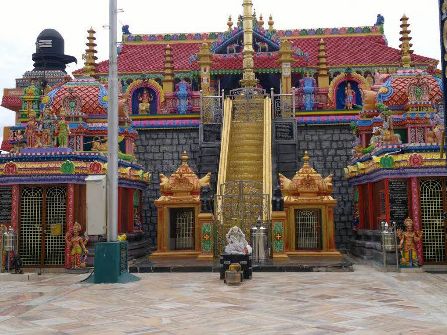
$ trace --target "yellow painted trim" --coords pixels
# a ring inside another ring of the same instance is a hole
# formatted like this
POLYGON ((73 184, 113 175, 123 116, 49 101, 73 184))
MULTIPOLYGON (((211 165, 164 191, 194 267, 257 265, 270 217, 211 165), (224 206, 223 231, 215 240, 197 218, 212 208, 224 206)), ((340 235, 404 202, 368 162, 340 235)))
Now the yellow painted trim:
POLYGON ((184 43, 192 44, 192 43, 196 44, 211 43, 217 40, 218 39, 206 39, 202 40, 167 40, 147 41, 126 41, 121 43, 124 45, 148 45, 167 44, 171 45, 176 44, 186 44, 184 43))
POLYGON ((368 33, 352 33, 338 34, 334 34, 306 35, 291 36, 281 37, 282 39, 286 39, 290 40, 299 39, 320 38, 326 39, 326 38, 347 37, 355 37, 376 36, 380 36, 383 34, 379 32, 370 32, 368 33))

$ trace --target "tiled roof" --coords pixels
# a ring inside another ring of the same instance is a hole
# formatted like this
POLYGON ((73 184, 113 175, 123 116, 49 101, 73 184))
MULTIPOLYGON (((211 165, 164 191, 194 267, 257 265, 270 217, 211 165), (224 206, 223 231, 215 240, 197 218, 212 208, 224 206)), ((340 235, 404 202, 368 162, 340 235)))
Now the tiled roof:
MULTIPOLYGON (((325 39, 328 66, 333 68, 349 66, 400 66, 400 50, 387 46, 383 35, 376 33, 365 34, 308 36, 295 36, 289 37, 298 54, 294 56, 296 60, 292 67, 316 67, 318 63, 318 54, 319 42, 321 38, 325 39)), ((118 59, 118 72, 123 73, 162 73, 164 66, 164 52, 166 45, 171 44, 172 50, 174 67, 175 71, 185 71, 198 70, 197 54, 203 41, 159 41, 124 44, 118 59)), ((242 68, 242 54, 231 55, 214 55, 211 70, 236 70, 242 68)), ((261 53, 255 55, 255 68, 279 68, 277 53, 261 53)), ((436 64, 437 60, 413 54, 412 59, 416 65, 429 64, 436 64)), ((108 73, 108 61, 103 61, 96 66, 99 73, 108 73)), ((83 70, 76 70, 74 74, 81 74, 83 70)))
POLYGON ((1 106, 2 106, 11 110, 17 111, 21 109, 22 103, 21 98, 18 96, 12 96, 4 95, 2 99, 2 101, 1 106))

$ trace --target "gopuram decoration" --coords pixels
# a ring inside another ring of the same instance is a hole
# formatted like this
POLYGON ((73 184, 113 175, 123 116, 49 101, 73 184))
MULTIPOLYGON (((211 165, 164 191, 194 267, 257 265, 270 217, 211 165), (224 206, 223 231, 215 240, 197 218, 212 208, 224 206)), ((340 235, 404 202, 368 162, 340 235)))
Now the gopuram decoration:
MULTIPOLYGON (((16 126, 5 128, 5 136, 1 148, 10 152, 0 155, 0 185, 3 198, 10 199, 8 222, 21 237, 18 251, 25 267, 48 266, 63 266, 67 268, 80 268, 87 265, 87 239, 81 236, 81 231, 89 231, 91 244, 105 234, 105 186, 101 186, 107 171, 107 111, 108 105, 107 88, 90 75, 74 80, 65 76, 63 82, 57 83, 52 87, 38 88, 33 84, 25 88, 21 96, 22 107, 18 112, 16 126), (49 211, 36 211, 37 206, 42 206, 49 211)), ((125 111, 126 101, 121 102, 119 124, 119 233, 125 233, 137 240, 143 237, 140 224, 142 191, 146 188, 150 175, 134 161, 135 144, 138 134, 131 125, 125 111)), ((85 60, 93 74, 94 69, 95 51, 89 46, 87 53, 92 54, 85 60)), ((51 31, 54 38, 59 39, 57 32, 51 31)))
POLYGON ((181 155, 181 165, 170 177, 160 174, 160 190, 161 196, 154 202, 157 209, 157 251, 149 257, 176 256, 196 256, 200 259, 212 259, 212 229, 213 215, 209 213, 201 213, 201 207, 200 190, 204 187, 209 187, 211 174, 210 173, 199 179, 188 164, 189 157, 185 151, 181 155))
POLYGON ((279 173, 280 188, 284 199, 284 213, 278 212, 273 212, 273 252, 279 256, 283 255, 292 256, 296 255, 307 256, 323 255, 341 257, 340 253, 336 249, 334 235, 334 209, 337 201, 331 195, 333 191, 332 174, 324 178, 313 169, 309 163, 310 159, 306 150, 303 159, 303 165, 291 180, 279 173))

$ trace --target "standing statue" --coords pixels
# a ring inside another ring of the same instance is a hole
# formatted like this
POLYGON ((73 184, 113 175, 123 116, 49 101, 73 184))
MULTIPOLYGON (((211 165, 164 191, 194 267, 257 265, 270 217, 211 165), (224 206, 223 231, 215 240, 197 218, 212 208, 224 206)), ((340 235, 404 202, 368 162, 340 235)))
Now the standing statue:
POLYGON ((70 133, 69 126, 65 119, 65 115, 61 113, 61 118, 58 123, 57 130, 58 147, 67 148, 68 146, 68 137, 70 133))
POLYGON ((45 108, 42 113, 41 119, 40 121, 41 125, 40 125, 42 132, 42 142, 43 146, 56 147, 55 134, 57 121, 57 117, 47 108, 45 108))
POLYGON ((38 122, 37 124, 35 113, 31 113, 29 117, 29 122, 28 120, 25 132, 26 140, 27 147, 32 148, 38 147, 39 141, 40 143, 38 136, 38 122))
POLYGON ((86 260, 88 253, 86 246, 88 242, 88 236, 81 237, 79 234, 81 230, 81 226, 77 221, 73 226, 72 231, 66 232, 65 240, 69 249, 69 256, 71 259, 71 268, 75 269, 84 268, 86 265, 86 260))
POLYGON ((150 110, 150 104, 152 101, 152 97, 148 89, 144 89, 143 93, 138 95, 139 105, 139 114, 149 114, 150 110))
POLYGON ((413 220, 408 217, 404 222, 405 227, 405 231, 402 231, 402 229, 397 229, 397 235, 400 241, 399 246, 402 256, 400 264, 403 266, 408 266, 412 267, 414 266, 418 266, 417 243, 421 241, 422 235, 422 230, 414 231, 413 220))
POLYGON ((352 110, 353 108, 355 93, 353 89, 352 90, 351 85, 348 81, 346 88, 345 89, 345 109, 348 110, 352 110))
POLYGON ((225 247, 225 254, 237 254, 246 255, 252 253, 252 248, 245 239, 245 235, 239 227, 235 226, 230 229, 226 235, 227 244, 225 247))

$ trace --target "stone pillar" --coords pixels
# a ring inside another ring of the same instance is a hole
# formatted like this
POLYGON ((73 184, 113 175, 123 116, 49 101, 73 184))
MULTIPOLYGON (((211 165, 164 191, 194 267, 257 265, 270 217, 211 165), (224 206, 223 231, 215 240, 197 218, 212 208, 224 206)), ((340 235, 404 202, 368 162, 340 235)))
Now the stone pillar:
POLYGON ((210 95, 210 80, 211 82, 210 70, 211 62, 212 64, 211 57, 212 55, 210 51, 209 46, 207 43, 203 43, 198 54, 198 59, 199 59, 198 63, 200 67, 201 87, 201 89, 204 95, 210 95))
POLYGON ((292 89, 291 80, 291 65, 293 61, 292 53, 293 54, 291 42, 287 40, 282 40, 279 52, 280 56, 279 60, 281 65, 281 91, 283 94, 287 94, 291 93, 291 87, 292 89))

